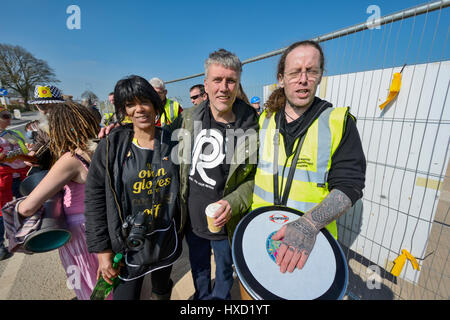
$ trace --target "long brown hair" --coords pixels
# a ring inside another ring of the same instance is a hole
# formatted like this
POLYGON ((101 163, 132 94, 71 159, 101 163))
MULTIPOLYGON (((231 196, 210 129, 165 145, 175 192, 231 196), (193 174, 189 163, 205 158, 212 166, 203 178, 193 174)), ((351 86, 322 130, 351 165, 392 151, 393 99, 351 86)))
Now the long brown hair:
POLYGON ((250 105, 250 102, 243 88, 241 83, 239 83, 239 89, 236 97, 242 100, 247 104, 250 105))
MULTIPOLYGON (((321 47, 317 42, 310 40, 305 40, 303 41, 299 41, 292 44, 283 52, 278 63, 276 76, 277 80, 284 75, 286 60, 288 54, 295 49, 300 46, 311 46, 315 48, 319 51, 320 55, 320 68, 323 72, 325 61, 323 51, 321 47)), ((267 111, 266 117, 270 117, 273 113, 282 109, 286 104, 286 97, 284 92, 284 88, 278 88, 273 91, 264 105, 267 111)))
POLYGON ((71 101, 67 101, 63 103, 55 105, 51 110, 48 116, 50 143, 50 149, 53 155, 56 159, 62 156, 65 153, 70 151, 73 156, 77 148, 84 151, 88 149, 89 139, 96 139, 100 128, 99 124, 92 113, 89 109, 77 103, 71 101))

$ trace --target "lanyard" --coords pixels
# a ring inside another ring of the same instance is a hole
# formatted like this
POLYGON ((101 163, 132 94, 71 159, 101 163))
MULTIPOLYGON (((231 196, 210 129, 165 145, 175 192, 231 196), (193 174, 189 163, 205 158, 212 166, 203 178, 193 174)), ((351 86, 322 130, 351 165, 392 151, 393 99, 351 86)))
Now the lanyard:
MULTIPOLYGON (((327 107, 328 102, 322 101, 321 105, 317 108, 315 113, 309 120, 300 132, 299 135, 300 139, 298 143, 296 148, 294 157, 291 163, 283 194, 283 179, 282 182, 281 189, 279 189, 278 161, 279 149, 279 145, 280 135, 279 131, 281 120, 282 115, 279 116, 276 122, 276 128, 274 138, 274 155, 273 168, 274 176, 273 174, 274 196, 274 204, 286 206, 291 188, 294 175, 300 152, 304 142, 306 136, 306 132, 312 124, 328 106, 327 107)), ((287 158, 283 167, 282 177, 284 177, 284 171, 288 162, 289 158, 287 158)))
POLYGON ((150 209, 154 210, 156 204, 160 202, 159 196, 157 197, 156 191, 157 173, 159 169, 163 167, 162 165, 161 156, 161 146, 162 144, 164 131, 159 129, 155 128, 155 131, 154 142, 158 142, 154 144, 151 167, 154 173, 154 175, 152 181, 152 208, 150 209))
MULTIPOLYGON (((281 115, 278 119, 275 133, 274 138, 274 155, 273 168, 275 173, 273 177, 274 193, 274 205, 282 205, 286 206, 288 198, 292 184, 293 178, 295 172, 296 166, 300 152, 306 136, 305 132, 302 132, 301 137, 298 143, 296 148, 295 153, 293 160, 292 160, 283 194, 281 195, 283 188, 283 179, 282 182, 281 189, 279 189, 278 163, 279 147, 279 131, 281 115), (282 201, 279 200, 282 195, 282 201)), ((287 158, 283 167, 282 175, 284 178, 284 171, 286 167, 287 162, 290 158, 287 158)))

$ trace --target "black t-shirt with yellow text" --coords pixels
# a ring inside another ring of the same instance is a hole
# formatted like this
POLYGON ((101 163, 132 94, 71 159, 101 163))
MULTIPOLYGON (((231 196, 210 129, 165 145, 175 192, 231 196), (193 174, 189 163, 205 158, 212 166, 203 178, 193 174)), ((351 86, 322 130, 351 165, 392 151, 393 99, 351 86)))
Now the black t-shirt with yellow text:
MULTIPOLYGON (((162 210, 167 210, 167 203, 173 203, 176 199, 176 194, 171 190, 172 176, 173 173, 170 166, 152 167, 153 155, 153 150, 142 148, 133 141, 129 155, 124 163, 122 176, 123 194, 125 204, 127 209, 125 215, 135 215, 139 212, 143 212, 149 215, 152 215, 155 222, 155 228, 164 228, 171 222, 167 220, 167 215, 163 214, 162 210)), ((167 159, 163 159, 161 163, 168 162, 167 159)))

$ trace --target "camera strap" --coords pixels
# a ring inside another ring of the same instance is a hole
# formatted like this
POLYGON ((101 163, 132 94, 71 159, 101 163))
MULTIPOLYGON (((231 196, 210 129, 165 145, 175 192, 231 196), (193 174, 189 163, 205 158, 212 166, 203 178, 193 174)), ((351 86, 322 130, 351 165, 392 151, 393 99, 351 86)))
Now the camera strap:
POLYGON ((160 130, 155 128, 155 131, 154 142, 160 142, 158 143, 154 143, 154 147, 151 166, 153 172, 152 187, 152 205, 151 209, 154 210, 156 204, 159 197, 156 197, 156 192, 157 176, 158 170, 162 167, 161 156, 162 133, 160 130))

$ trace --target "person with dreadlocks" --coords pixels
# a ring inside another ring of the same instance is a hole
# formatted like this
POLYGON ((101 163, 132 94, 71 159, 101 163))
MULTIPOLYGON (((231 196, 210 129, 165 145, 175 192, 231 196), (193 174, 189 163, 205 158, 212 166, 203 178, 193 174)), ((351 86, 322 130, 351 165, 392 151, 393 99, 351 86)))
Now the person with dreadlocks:
POLYGON ((56 160, 47 174, 33 191, 16 206, 18 213, 23 216, 31 216, 49 199, 62 189, 64 190, 64 196, 63 207, 68 227, 72 234, 70 241, 58 249, 62 264, 68 276, 73 274, 73 265, 78 268, 80 276, 79 286, 75 286, 74 290, 79 300, 88 300, 95 285, 98 266, 97 255, 88 253, 86 243, 84 221, 84 191, 90 162, 96 145, 92 140, 96 138, 99 128, 98 122, 93 115, 90 110, 79 104, 69 101, 59 104, 55 105, 48 117, 50 142, 49 147, 53 157, 56 160))

